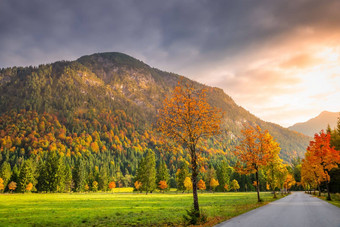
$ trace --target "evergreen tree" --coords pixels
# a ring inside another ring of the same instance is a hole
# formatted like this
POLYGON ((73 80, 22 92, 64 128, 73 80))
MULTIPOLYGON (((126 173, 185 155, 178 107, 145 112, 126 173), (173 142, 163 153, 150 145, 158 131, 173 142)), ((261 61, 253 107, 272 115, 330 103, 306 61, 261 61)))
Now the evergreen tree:
POLYGON ((64 178, 64 182, 65 188, 64 188, 66 192, 70 192, 73 188, 72 172, 70 166, 68 165, 65 166, 64 178))
POLYGON ((218 165, 217 172, 217 179, 219 183, 217 190, 222 191, 224 191, 227 190, 223 187, 227 184, 228 186, 230 183, 230 177, 228 173, 227 164, 225 161, 223 161, 218 165))
POLYGON ((18 190, 21 192, 25 192, 28 184, 31 183, 34 185, 36 180, 35 179, 35 173, 34 175, 35 170, 32 160, 29 159, 25 161, 20 170, 18 185, 18 190))
POLYGON ((156 168, 155 155, 153 151, 149 149, 147 152, 146 156, 142 159, 138 168, 137 175, 137 180, 142 183, 141 187, 142 191, 146 191, 146 195, 149 191, 153 191, 156 187, 156 168))
POLYGON ((74 184, 74 190, 78 192, 84 191, 84 187, 86 183, 86 176, 85 167, 82 159, 78 159, 78 160, 73 171, 73 175, 72 173, 74 184))
POLYGON ((9 163, 5 161, 5 162, 2 163, 0 170, 0 178, 4 179, 3 180, 4 187, 5 189, 10 180, 12 175, 11 167, 9 163))
POLYGON ((158 185, 160 181, 165 181, 168 185, 169 183, 169 179, 170 177, 168 169, 166 164, 164 160, 162 160, 159 165, 157 169, 157 173, 156 182, 158 186, 159 189, 161 187, 158 185))
POLYGON ((209 165, 209 167, 206 174, 206 185, 207 185, 209 190, 213 189, 210 187, 210 183, 212 179, 216 179, 216 171, 212 165, 209 165))
POLYGON ((56 154, 56 152, 48 152, 46 160, 43 164, 42 162, 39 169, 40 174, 38 179, 38 183, 39 191, 42 191, 53 192, 60 191, 59 192, 64 190, 64 180, 65 168, 64 164, 63 159, 56 154))
POLYGON ((108 175, 107 166, 105 165, 103 165, 100 170, 99 175, 98 184, 99 190, 106 191, 107 191, 108 185, 108 175))
POLYGON ((182 191, 184 194, 184 192, 186 189, 185 185, 184 184, 185 179, 189 176, 189 172, 187 163, 184 161, 183 161, 179 170, 176 174, 177 188, 178 191, 182 191))

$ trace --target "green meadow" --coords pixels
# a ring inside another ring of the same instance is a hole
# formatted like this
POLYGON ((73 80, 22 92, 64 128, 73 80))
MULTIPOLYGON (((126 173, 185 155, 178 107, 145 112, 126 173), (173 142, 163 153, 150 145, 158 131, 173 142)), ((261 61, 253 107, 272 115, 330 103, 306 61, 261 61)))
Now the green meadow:
MULTIPOLYGON (((192 193, 171 193, 167 194, 157 193, 148 194, 126 193, 100 193, 40 194, 31 193, 33 194, 0 194, 0 225, 3 226, 101 226, 146 226, 183 225, 183 215, 186 214, 186 209, 191 209, 192 199, 192 193)), ((208 217, 208 221, 207 225, 212 225, 240 214, 265 204, 273 200, 271 193, 261 193, 264 202, 259 204, 257 201, 255 192, 241 193, 230 193, 209 193, 199 194, 200 207, 208 217)))

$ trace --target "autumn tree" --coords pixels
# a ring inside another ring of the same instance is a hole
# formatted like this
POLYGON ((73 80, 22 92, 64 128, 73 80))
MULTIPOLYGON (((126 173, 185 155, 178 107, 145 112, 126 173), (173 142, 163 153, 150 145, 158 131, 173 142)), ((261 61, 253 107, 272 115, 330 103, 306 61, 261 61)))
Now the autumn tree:
POLYGON ((230 189, 229 185, 227 184, 224 185, 224 190, 227 191, 231 190, 230 189))
POLYGON ((176 141, 189 151, 191 160, 191 166, 192 174, 191 178, 193 187, 194 210, 196 211, 196 215, 199 216, 199 207, 197 191, 197 186, 198 166, 197 161, 198 143, 204 139, 219 133, 219 129, 222 117, 221 110, 210 106, 207 101, 207 90, 199 90, 195 89, 194 85, 188 82, 180 83, 175 87, 171 97, 164 99, 163 108, 159 110, 158 123, 158 128, 165 136, 173 139, 176 141))
POLYGON ((279 181, 279 177, 280 171, 281 171, 286 167, 283 163, 283 161, 279 156, 280 151, 281 149, 278 144, 275 140, 271 140, 270 143, 271 156, 266 167, 264 168, 266 175, 266 179, 270 189, 272 190, 274 198, 276 198, 276 193, 275 189, 280 186, 279 181))
POLYGON ((243 139, 240 141, 240 145, 236 146, 235 155, 237 156, 238 160, 236 167, 236 170, 242 174, 255 174, 256 180, 256 185, 258 201, 259 202, 261 201, 260 197, 259 172, 261 168, 267 165, 271 157, 271 144, 273 139, 266 129, 264 132, 259 126, 254 127, 249 125, 242 130, 243 139))
POLYGON ((5 187, 4 186, 4 182, 2 178, 0 178, 0 192, 3 192, 5 187))
POLYGON ((12 181, 8 184, 8 188, 12 193, 17 187, 17 186, 16 182, 12 181))
POLYGON ((165 180, 161 180, 160 182, 159 180, 158 187, 164 194, 164 192, 168 187, 167 182, 165 180))
POLYGON ((197 185, 198 189, 202 191, 206 189, 206 185, 204 181, 201 179, 200 179, 197 185))
POLYGON ((230 189, 234 190, 236 192, 240 187, 238 181, 235 179, 231 181, 230 185, 230 189))
POLYGON ((139 181, 135 181, 134 186, 137 191, 141 191, 142 187, 142 183, 139 181))
POLYGON ((219 184, 218 180, 217 180, 213 178, 212 178, 210 182, 210 187, 212 190, 213 192, 215 189, 219 184))
POLYGON ((109 188, 113 193, 114 188, 116 188, 116 183, 113 181, 112 180, 109 184, 109 188))
POLYGON ((337 168, 340 161, 340 152, 336 150, 330 146, 330 141, 331 137, 329 133, 327 134, 322 131, 321 130, 320 134, 314 134, 314 141, 310 141, 310 145, 308 146, 306 155, 306 159, 311 163, 322 173, 320 177, 326 182, 327 188, 327 193, 328 195, 326 199, 331 200, 330 194, 329 187, 330 178, 329 173, 333 168, 337 168))
POLYGON ((31 191, 33 188, 33 184, 32 183, 28 183, 26 186, 25 190, 28 192, 32 192, 31 191))
POLYGON ((186 177, 183 183, 184 183, 184 185, 187 191, 189 191, 193 189, 193 187, 191 179, 188 177, 186 177))
POLYGON ((98 192, 98 182, 97 181, 93 181, 92 184, 92 191, 96 192, 97 190, 98 192))

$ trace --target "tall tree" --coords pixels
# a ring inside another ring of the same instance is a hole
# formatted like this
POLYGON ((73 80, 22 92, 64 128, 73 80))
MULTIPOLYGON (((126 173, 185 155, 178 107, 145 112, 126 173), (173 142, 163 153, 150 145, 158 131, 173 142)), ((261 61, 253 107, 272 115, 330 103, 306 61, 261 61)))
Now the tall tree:
POLYGON ((265 168, 266 176, 267 184, 268 182, 270 188, 273 192, 274 199, 275 197, 276 199, 276 193, 275 189, 280 186, 279 183, 279 175, 281 170, 286 167, 284 166, 283 165, 283 160, 279 158, 280 149, 279 145, 276 141, 272 140, 270 146, 271 152, 271 156, 266 167, 265 168))
POLYGON ((63 191, 64 187, 64 168, 65 168, 62 157, 59 157, 57 153, 52 151, 47 154, 47 156, 46 160, 40 167, 40 174, 38 180, 38 184, 40 192, 41 191, 54 192, 59 191, 59 192, 63 191))
POLYGON ((186 189, 184 185, 184 182, 186 178, 189 174, 188 166, 185 161, 182 161, 180 165, 181 165, 179 170, 178 170, 176 174, 177 188, 178 191, 183 191, 183 193, 186 189))
POLYGON ((325 134, 322 130, 319 134, 315 134, 314 137, 314 141, 310 141, 310 144, 307 149, 306 159, 311 161, 313 164, 321 169, 323 174, 323 178, 326 183, 328 196, 327 197, 328 200, 331 200, 330 194, 329 187, 330 178, 329 173, 333 168, 337 168, 339 163, 340 163, 340 151, 335 150, 334 147, 330 147, 330 141, 331 137, 329 133, 325 134))
POLYGON ((18 185, 18 190, 21 192, 25 192, 28 184, 31 183, 32 185, 35 184, 35 169, 33 165, 34 165, 31 159, 28 159, 27 161, 26 159, 20 170, 19 180, 18 185))
POLYGON ((10 164, 6 161, 2 163, 0 170, 0 176, 3 180, 5 182, 3 182, 5 189, 7 185, 11 178, 12 173, 10 164))
POLYGON ((164 100, 163 107, 159 112, 158 123, 158 129, 167 137, 172 138, 184 147, 188 149, 190 154, 191 160, 192 177, 194 208, 196 212, 196 216, 200 217, 197 190, 198 163, 197 162, 198 143, 204 139, 219 133, 219 129, 222 117, 222 112, 218 109, 210 106, 207 101, 207 90, 198 90, 194 88, 193 84, 179 82, 177 87, 175 87, 171 97, 164 100))
POLYGON ((142 191, 146 191, 146 195, 149 191, 153 191, 156 187, 156 167, 155 156, 154 152, 150 149, 149 148, 144 158, 142 159, 137 172, 137 181, 138 181, 142 184, 141 187, 142 191))
POLYGON ((259 172, 262 167, 266 166, 271 157, 271 151, 270 146, 273 139, 266 129, 263 132, 259 126, 254 127, 250 125, 248 125, 241 131, 244 138, 240 141, 240 145, 236 147, 235 153, 238 159, 236 167, 237 171, 243 174, 251 174, 255 173, 256 179, 256 186, 257 192, 258 202, 261 202, 260 195, 259 172))
POLYGON ((156 180, 159 189, 163 190, 165 189, 161 189, 161 185, 163 188, 164 184, 165 183, 161 184, 160 185, 160 181, 165 181, 168 186, 170 176, 169 173, 169 171, 166 164, 164 160, 162 160, 159 165, 157 169, 157 173, 156 180))
POLYGON ((219 184, 220 191, 222 191, 227 190, 223 187, 227 184, 228 186, 230 182, 230 176, 228 172, 227 163, 224 161, 223 161, 218 165, 217 169, 216 174, 217 172, 217 177, 219 184))
POLYGON ((85 190, 86 178, 85 166, 83 161, 81 158, 77 161, 72 173, 72 177, 74 182, 74 190, 78 192, 81 192, 85 190))

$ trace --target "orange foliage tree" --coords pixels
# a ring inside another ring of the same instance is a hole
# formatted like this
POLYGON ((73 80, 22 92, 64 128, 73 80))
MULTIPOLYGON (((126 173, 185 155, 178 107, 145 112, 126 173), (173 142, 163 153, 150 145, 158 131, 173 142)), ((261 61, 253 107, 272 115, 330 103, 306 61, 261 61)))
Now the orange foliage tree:
POLYGON ((33 188, 33 184, 32 183, 28 183, 25 189, 26 191, 30 192, 33 188))
POLYGON ((114 188, 116 188, 116 183, 113 181, 112 180, 109 184, 109 188, 113 193, 114 188))
POLYGON ((328 195, 326 199, 331 200, 329 189, 329 185, 330 179, 329 173, 333 168, 337 168, 340 161, 340 151, 335 150, 330 144, 331 137, 330 133, 325 134, 322 130, 319 134, 314 134, 314 141, 310 141, 310 144, 307 149, 306 156, 306 160, 310 163, 309 167, 313 168, 315 173, 319 173, 317 177, 318 181, 325 181, 327 186, 327 191, 328 195))
POLYGON ((202 191, 206 189, 206 185, 204 181, 201 179, 200 179, 197 185, 198 189, 202 191))
POLYGON ((159 182, 159 187, 164 193, 164 190, 168 188, 167 182, 164 180, 163 180, 159 182))
POLYGON ((241 131, 244 139, 240 141, 240 145, 236 146, 235 155, 237 156, 238 160, 235 168, 239 173, 244 174, 251 174, 255 173, 256 179, 256 183, 258 202, 262 201, 260 198, 259 187, 259 171, 262 167, 266 166, 268 162, 272 157, 271 153, 272 151, 270 146, 273 139, 266 129, 263 132, 259 126, 254 127, 250 125, 248 125, 241 131))
POLYGON ((138 192, 139 189, 140 191, 142 187, 142 183, 138 181, 137 180, 134 184, 135 188, 138 192))
POLYGON ((1 193, 4 189, 4 182, 2 178, 0 178, 0 191, 1 193))
POLYGON ((210 106, 207 101, 207 90, 197 90, 193 85, 188 82, 185 83, 179 82, 177 87, 175 87, 171 97, 164 99, 163 108, 159 110, 158 123, 158 129, 165 136, 173 139, 189 150, 191 161, 193 193, 194 207, 197 216, 200 216, 197 192, 197 186, 198 166, 197 162, 198 156, 198 143, 203 139, 214 135, 220 133, 220 125, 222 117, 222 112, 218 109, 210 106))

